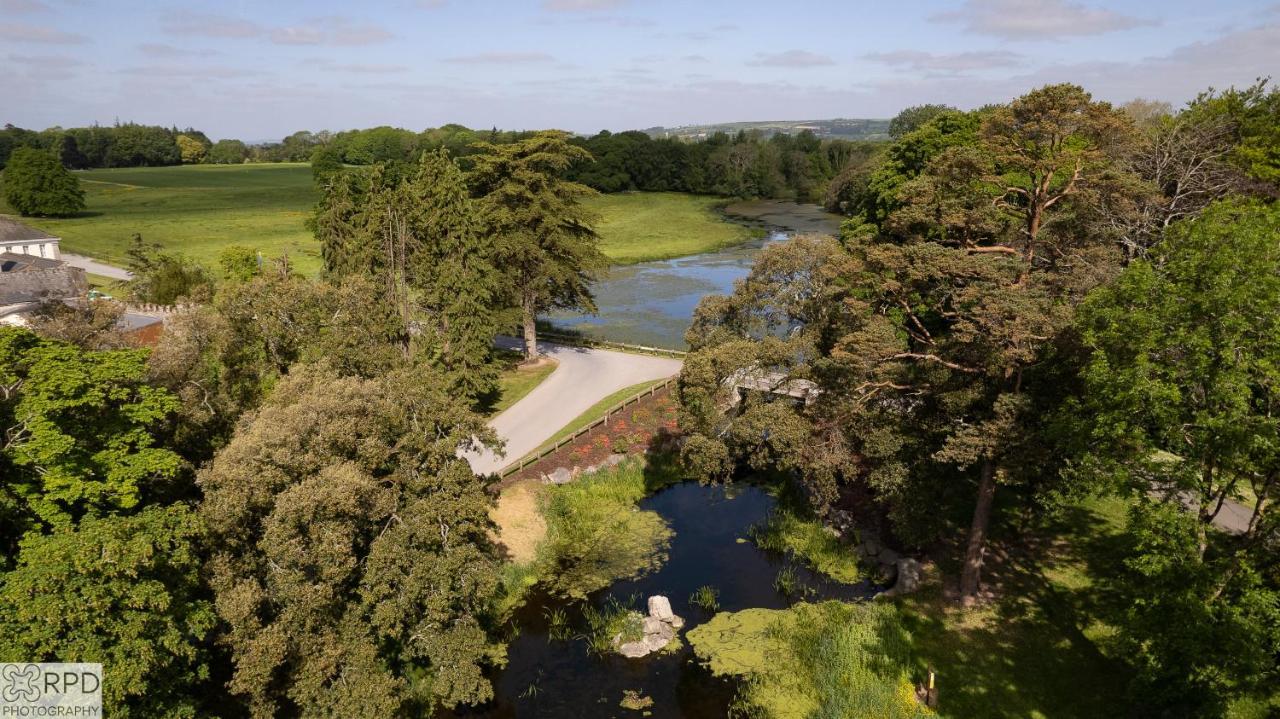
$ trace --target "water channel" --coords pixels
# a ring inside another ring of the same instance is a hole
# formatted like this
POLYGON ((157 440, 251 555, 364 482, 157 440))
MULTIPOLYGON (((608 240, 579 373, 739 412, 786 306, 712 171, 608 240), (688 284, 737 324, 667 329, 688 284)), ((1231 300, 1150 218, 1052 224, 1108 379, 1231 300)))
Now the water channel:
MULTIPOLYGON (((726 715, 735 690, 731 682, 712 676, 696 659, 686 641, 678 651, 634 659, 589 652, 582 607, 535 593, 514 616, 515 635, 508 647, 508 665, 493 676, 496 699, 488 705, 465 711, 468 717, 652 717, 656 719, 720 719, 726 715), (552 638, 548 612, 562 608, 568 617, 571 638, 552 638), (644 713, 619 706, 627 690, 653 700, 644 713)), ((813 572, 788 557, 756 547, 747 540, 749 527, 765 521, 776 500, 761 487, 744 481, 726 487, 686 483, 664 488, 641 502, 641 509, 657 512, 674 532, 664 563, 655 572, 616 583, 588 598, 589 605, 603 608, 613 599, 642 609, 647 596, 664 594, 687 624, 679 636, 711 618, 712 613, 690 604, 690 594, 706 584, 719 590, 720 611, 735 611, 752 607, 783 608, 792 600, 773 586, 780 570, 788 566, 811 599, 867 597, 876 590, 868 583, 842 585, 813 572)), ((732 292, 733 282, 746 276, 760 248, 802 232, 836 233, 840 218, 815 207, 772 200, 729 205, 726 216, 766 229, 764 236, 717 252, 615 268, 597 288, 598 316, 563 315, 553 319, 561 326, 613 340, 679 348, 695 307, 705 294, 732 292)))
POLYGON ((817 205, 804 205, 783 201, 758 200, 731 204, 723 211, 731 220, 764 228, 765 235, 715 252, 612 268, 606 278, 594 287, 599 311, 595 316, 561 313, 549 317, 556 325, 608 340, 680 349, 685 348, 684 335, 697 304, 707 294, 730 294, 735 281, 747 276, 757 253, 765 246, 800 233, 836 234, 842 217, 825 212, 817 205))

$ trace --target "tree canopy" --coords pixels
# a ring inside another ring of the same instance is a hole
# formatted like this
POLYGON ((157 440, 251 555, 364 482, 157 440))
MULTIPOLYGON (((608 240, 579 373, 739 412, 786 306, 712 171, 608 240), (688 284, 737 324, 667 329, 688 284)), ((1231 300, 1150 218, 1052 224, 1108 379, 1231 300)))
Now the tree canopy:
POLYGON ((20 147, 11 154, 3 174, 3 189, 6 202, 24 216, 43 216, 62 217, 74 215, 85 208, 84 195, 77 178, 65 169, 56 157, 45 151, 27 147, 20 147))

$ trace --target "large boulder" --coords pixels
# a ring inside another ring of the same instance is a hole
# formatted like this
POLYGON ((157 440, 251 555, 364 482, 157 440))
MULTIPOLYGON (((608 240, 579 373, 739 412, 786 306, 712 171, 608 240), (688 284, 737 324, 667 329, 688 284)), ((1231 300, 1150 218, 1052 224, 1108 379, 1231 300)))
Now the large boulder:
POLYGON ((669 620, 674 616, 669 599, 661 595, 656 595, 648 598, 648 616, 661 620, 669 620))
POLYGON ((897 579, 893 587, 875 596, 878 598, 882 597, 887 598, 905 595, 915 592, 919 587, 921 581, 922 569, 919 561, 911 558, 900 558, 897 562, 897 579))

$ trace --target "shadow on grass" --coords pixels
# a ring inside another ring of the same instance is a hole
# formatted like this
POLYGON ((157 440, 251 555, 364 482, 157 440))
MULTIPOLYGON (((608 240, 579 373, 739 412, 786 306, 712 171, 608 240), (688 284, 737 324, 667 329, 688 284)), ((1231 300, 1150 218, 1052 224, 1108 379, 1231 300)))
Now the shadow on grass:
POLYGON ((964 610, 945 598, 936 575, 924 591, 901 600, 913 653, 924 666, 919 666, 921 677, 929 664, 938 672, 941 713, 947 716, 1004 718, 1025 717, 1066 718, 1121 717, 1135 714, 1124 698, 1129 675, 1124 665, 1104 655, 1097 642, 1106 640, 1108 619, 1118 607, 1104 589, 1105 579, 1117 566, 1121 527, 1108 510, 1088 504, 1066 509, 1051 521, 1031 521, 1022 527, 1004 526, 1005 532, 1016 530, 1017 538, 992 541, 1000 565, 997 598, 985 607, 964 610), (1039 542, 1038 537, 1057 537, 1051 544, 1039 542))

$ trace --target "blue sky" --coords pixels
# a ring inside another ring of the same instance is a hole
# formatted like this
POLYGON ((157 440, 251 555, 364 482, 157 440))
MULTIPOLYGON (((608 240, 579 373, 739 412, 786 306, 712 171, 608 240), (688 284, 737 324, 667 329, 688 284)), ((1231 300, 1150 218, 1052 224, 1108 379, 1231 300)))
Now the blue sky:
POLYGON ((1280 3, 1248 0, 1125 2, 1058 0, 946 0, 889 2, 588 0, 399 0, 356 2, 63 0, 0 0, 0 121, 35 128, 127 121, 197 127, 217 138, 274 139, 298 129, 340 129, 388 124, 420 129, 450 122, 518 129, 553 127, 586 132, 740 120, 888 117, 912 103, 944 102, 966 108, 1002 101, 1047 82, 1071 80, 1112 102, 1144 97, 1181 104, 1207 86, 1241 85, 1280 72, 1280 3))

